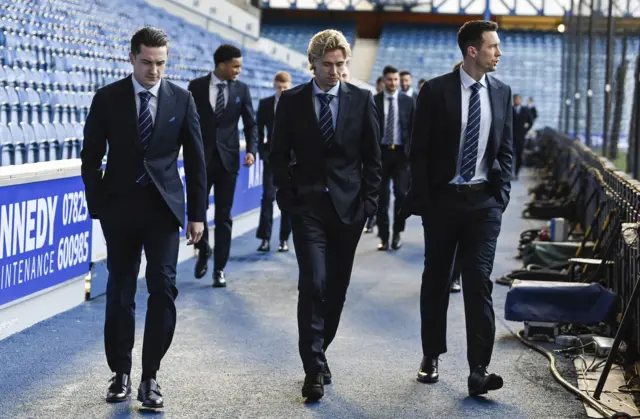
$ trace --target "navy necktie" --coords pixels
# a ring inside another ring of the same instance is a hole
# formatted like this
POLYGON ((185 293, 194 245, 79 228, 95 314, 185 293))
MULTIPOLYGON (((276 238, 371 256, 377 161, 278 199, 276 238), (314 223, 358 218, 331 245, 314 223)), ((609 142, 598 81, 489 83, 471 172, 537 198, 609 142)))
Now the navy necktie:
POLYGON ((465 134, 465 140, 460 171, 460 175, 467 183, 474 177, 476 170, 476 166, 478 154, 479 134, 480 129, 481 111, 479 92, 482 85, 477 82, 471 86, 472 90, 469 105, 467 123, 465 134))
POLYGON ((225 106, 224 101, 224 90, 227 84, 223 83, 219 83, 216 85, 218 89, 216 101, 215 113, 216 119, 219 119, 222 115, 224 111, 225 106))
POLYGON ((330 107, 330 103, 334 96, 329 94, 323 94, 321 93, 316 95, 320 101, 321 105, 320 113, 319 118, 319 126, 325 141, 325 145, 330 147, 332 139, 334 135, 333 120, 330 107))
POLYGON ((393 145, 395 142, 394 134, 395 132, 395 111, 393 99, 392 95, 391 97, 388 97, 389 105, 385 124, 384 139, 383 145, 393 145))
MULTIPOLYGON (((153 129, 153 120, 149 106, 149 102, 152 96, 150 92, 145 90, 139 93, 140 100, 139 123, 140 142, 144 150, 147 150, 153 129)), ((150 178, 146 170, 143 165, 141 176, 137 179, 137 183, 145 185, 149 182, 150 178)))

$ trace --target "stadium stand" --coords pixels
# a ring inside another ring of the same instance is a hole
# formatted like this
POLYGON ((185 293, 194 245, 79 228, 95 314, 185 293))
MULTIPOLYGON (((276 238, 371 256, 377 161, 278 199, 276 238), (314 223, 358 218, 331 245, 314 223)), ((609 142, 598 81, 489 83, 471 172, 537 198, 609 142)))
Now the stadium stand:
MULTIPOLYGON (((130 73, 128 56, 130 37, 141 25, 139 16, 144 16, 144 24, 163 28, 171 41, 169 60, 166 74, 168 79, 186 88, 188 81, 212 70, 212 53, 225 39, 149 5, 143 0, 109 0, 36 2, 32 1, 4 1, 0 2, 0 157, 0 165, 77 158, 82 147, 83 125, 95 90, 130 73)), ((292 74, 294 83, 299 83, 305 75, 302 71, 290 68, 260 52, 245 49, 242 78, 251 88, 255 109, 258 100, 272 93, 272 77, 275 72, 285 69, 292 74)))
POLYGON ((330 28, 341 30, 351 45, 353 46, 355 38, 355 23, 344 21, 315 21, 304 22, 276 21, 263 23, 261 27, 261 36, 275 40, 279 43, 306 55, 309 41, 314 34, 325 29, 330 28))

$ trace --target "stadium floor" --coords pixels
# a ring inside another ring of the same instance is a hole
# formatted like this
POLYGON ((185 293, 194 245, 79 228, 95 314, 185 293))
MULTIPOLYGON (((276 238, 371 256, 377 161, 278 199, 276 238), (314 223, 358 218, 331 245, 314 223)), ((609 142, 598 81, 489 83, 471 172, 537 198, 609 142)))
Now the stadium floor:
MULTIPOLYGON (((210 277, 197 282, 192 276, 193 260, 179 265, 178 325, 174 341, 157 376, 165 397, 166 408, 155 414, 141 410, 139 401, 110 405, 103 402, 110 375, 103 353, 104 296, 0 341, 0 418, 119 418, 140 417, 148 414, 176 418, 510 418, 561 419, 587 418, 582 405, 551 378, 546 359, 519 343, 513 334, 522 325, 503 320, 506 286, 494 285, 494 298, 497 321, 496 343, 491 370, 504 375, 505 387, 483 399, 467 398, 466 379, 468 374, 462 294, 452 295, 449 311, 449 352, 440 358, 440 383, 428 386, 414 380, 421 359, 418 304, 423 255, 423 237, 419 218, 410 218, 401 251, 382 254, 376 250, 376 235, 362 235, 347 301, 338 335, 327 354, 334 378, 320 403, 305 405, 300 395, 303 376, 297 348, 296 304, 297 267, 294 253, 259 255, 255 250, 258 244, 253 231, 233 241, 231 261, 227 269, 228 288, 212 289, 210 277)), ((526 195, 526 178, 513 184, 512 203, 505 214, 493 276, 520 266, 513 257, 519 233, 532 224, 518 218, 526 195)), ((133 376, 134 393, 139 382, 142 333, 147 293, 141 281, 137 298, 138 316, 133 376)), ((567 363, 560 366, 575 383, 575 375, 567 363)))

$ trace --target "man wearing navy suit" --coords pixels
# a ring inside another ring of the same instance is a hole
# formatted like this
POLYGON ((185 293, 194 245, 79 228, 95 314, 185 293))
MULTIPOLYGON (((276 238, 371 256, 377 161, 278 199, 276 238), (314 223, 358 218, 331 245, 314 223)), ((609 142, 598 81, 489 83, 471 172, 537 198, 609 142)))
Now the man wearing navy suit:
POLYGON ((381 242, 378 246, 378 250, 389 250, 390 221, 389 217, 390 183, 393 179, 394 202, 393 232, 391 248, 398 251, 402 244, 400 234, 405 229, 405 217, 400 215, 399 211, 408 191, 410 179, 409 168, 409 156, 411 140, 411 131, 413 124, 414 100, 405 94, 400 93, 399 71, 393 66, 386 66, 383 70, 383 78, 385 85, 385 90, 374 96, 374 101, 378 110, 379 124, 382 134, 381 157, 383 167, 377 218, 378 233, 381 242))
POLYGON ((246 144, 246 154, 243 166, 250 167, 254 163, 257 150, 257 131, 249 86, 237 80, 242 68, 242 53, 237 47, 224 43, 214 53, 214 70, 206 76, 191 81, 188 88, 192 93, 199 115, 207 168, 207 192, 214 188, 215 213, 214 248, 212 252, 208 238, 208 229, 205 228, 202 240, 196 245, 199 252, 194 271, 195 278, 201 278, 207 273, 209 256, 213 253, 214 270, 213 287, 226 287, 226 282, 224 272, 230 253, 232 230, 232 221, 231 214, 237 178, 240 167, 240 139, 238 129, 238 121, 242 118, 246 144))
MULTIPOLYGON (((256 118, 257 122, 259 143, 258 142, 259 155, 263 162, 263 194, 261 203, 260 220, 256 235, 262 241, 257 251, 270 252, 270 243, 273 221, 273 205, 276 193, 276 189, 273 180, 273 172, 269 158, 275 114, 281 94, 291 87, 291 77, 288 72, 280 71, 274 77, 275 94, 260 100, 256 118)), ((278 251, 285 252, 289 250, 288 241, 291 230, 289 215, 285 211, 281 211, 279 242, 278 251)))
POLYGON ((178 156, 182 147, 186 181, 188 222, 186 232, 189 243, 197 243, 203 234, 206 208, 206 176, 202 142, 195 105, 190 93, 163 78, 167 57, 168 38, 161 30, 147 27, 137 32, 131 40, 130 60, 133 66, 133 75, 99 89, 94 97, 84 129, 81 173, 85 185, 88 208, 92 218, 99 219, 106 242, 108 272, 104 341, 108 365, 113 373, 106 399, 109 403, 128 400, 131 392, 130 378, 135 329, 135 295, 143 247, 147 263, 145 276, 149 293, 142 353, 142 378, 138 391, 138 398, 146 408, 163 408, 163 398, 156 380, 161 360, 171 344, 176 324, 176 271, 179 243, 179 228, 184 226, 185 210, 184 190, 178 171, 178 156), (104 178, 101 167, 108 142, 108 157, 104 178))
POLYGON ((515 165, 515 178, 518 178, 522 163, 526 136, 533 124, 534 119, 530 109, 522 105, 522 96, 516 93, 513 97, 513 136, 515 165))
POLYGON ((446 339, 447 311, 449 299, 449 285, 455 258, 461 270, 467 334, 467 356, 470 369, 468 380, 469 395, 474 396, 501 388, 504 382, 499 375, 486 372, 492 355, 495 332, 491 274, 502 215, 509 202, 513 155, 511 88, 488 74, 495 71, 501 54, 496 22, 472 21, 464 24, 458 32, 458 43, 465 60, 459 69, 426 82, 419 94, 413 132, 410 158, 412 184, 407 202, 408 212, 422 217, 425 240, 425 266, 422 278, 421 300, 422 346, 423 357, 417 379, 428 384, 438 381, 438 357, 447 352, 446 339))
POLYGON ((271 153, 271 160, 279 207, 291 214, 293 236, 299 268, 298 287, 298 310, 299 350, 305 373, 302 396, 310 400, 317 400, 324 396, 324 385, 331 382, 332 378, 325 353, 336 334, 349 283, 356 250, 366 219, 376 212, 381 171, 379 133, 376 111, 371 93, 341 80, 342 72, 351 53, 349 44, 340 31, 326 30, 315 35, 309 43, 308 54, 310 67, 315 77, 309 82, 283 92, 276 112, 271 153))

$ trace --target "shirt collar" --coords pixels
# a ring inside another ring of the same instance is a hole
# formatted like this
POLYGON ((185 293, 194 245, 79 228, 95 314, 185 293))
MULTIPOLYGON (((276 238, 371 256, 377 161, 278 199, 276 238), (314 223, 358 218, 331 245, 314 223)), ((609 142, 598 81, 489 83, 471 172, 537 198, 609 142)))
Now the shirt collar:
MULTIPOLYGON (((472 88, 470 87, 476 83, 476 81, 465 71, 463 66, 461 66, 460 69, 460 79, 463 86, 467 89, 472 88)), ((486 79, 486 75, 483 75, 479 82, 482 86, 486 88, 487 86, 486 79)))
POLYGON ((340 87, 341 87, 341 83, 339 80, 338 84, 326 92, 322 91, 316 83, 314 78, 312 83, 313 85, 313 90, 314 96, 317 94, 325 94, 325 93, 333 96, 336 97, 338 96, 340 87))
POLYGON ((399 91, 397 88, 396 90, 393 94, 389 94, 385 89, 384 92, 384 97, 386 98, 393 97, 395 99, 399 98, 398 97, 399 91))
POLYGON ((140 92, 147 91, 157 98, 159 93, 159 90, 162 80, 161 80, 149 89, 144 88, 136 79, 132 74, 132 80, 134 88, 134 91, 136 95, 137 96, 140 92))
POLYGON ((215 74, 214 72, 211 72, 211 85, 216 86, 221 83, 225 84, 226 87, 227 83, 228 82, 220 80, 215 74))

